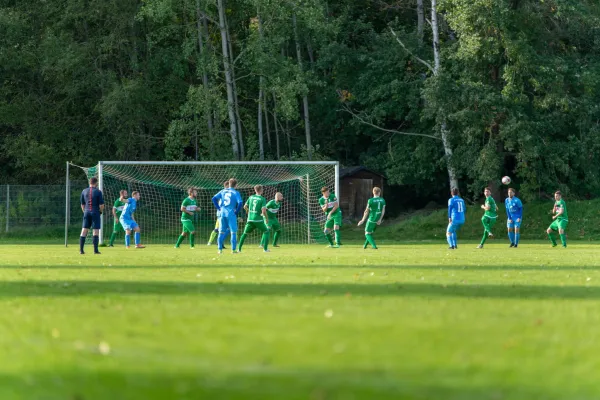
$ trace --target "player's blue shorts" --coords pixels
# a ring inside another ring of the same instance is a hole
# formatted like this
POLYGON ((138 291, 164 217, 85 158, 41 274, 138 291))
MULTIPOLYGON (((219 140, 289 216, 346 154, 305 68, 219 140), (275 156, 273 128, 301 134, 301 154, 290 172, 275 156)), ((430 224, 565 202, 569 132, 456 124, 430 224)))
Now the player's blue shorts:
POLYGON ((507 220, 507 228, 512 229, 517 228, 521 229, 520 228, 522 221, 522 217, 519 222, 516 222, 516 219, 509 223, 507 220))
POLYGON ((457 222, 452 222, 448 224, 447 232, 452 233, 456 233, 464 224, 464 222, 455 221, 457 222))
POLYGON ((127 230, 133 230, 139 226, 137 223, 132 220, 130 220, 120 219, 120 222, 124 229, 127 230))
POLYGON ((84 214, 83 219, 82 228, 87 229, 89 229, 93 227, 95 229, 100 229, 101 227, 101 215, 99 212, 95 212, 85 211, 84 214))
POLYGON ((219 233, 227 233, 228 229, 232 233, 237 233, 238 228, 237 217, 235 214, 225 215, 222 212, 219 218, 219 233))

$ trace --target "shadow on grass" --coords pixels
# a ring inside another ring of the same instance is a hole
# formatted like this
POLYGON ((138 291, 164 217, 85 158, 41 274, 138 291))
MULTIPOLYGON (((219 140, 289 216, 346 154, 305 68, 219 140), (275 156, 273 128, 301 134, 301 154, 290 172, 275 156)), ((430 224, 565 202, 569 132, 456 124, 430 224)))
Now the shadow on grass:
POLYGON ((76 372, 44 371, 24 372, 17 375, 0 375, 0 395, 7 394, 9 398, 59 400, 67 399, 91 400, 112 398, 133 400, 184 399, 260 400, 277 399, 295 400, 356 399, 434 399, 457 400, 494 400, 508 398, 537 399, 555 399, 564 398, 543 387, 521 386, 499 381, 490 375, 486 381, 471 382, 467 371, 444 371, 411 373, 409 377, 383 370, 356 370, 331 371, 319 369, 303 370, 257 364, 253 366, 242 367, 230 366, 232 370, 195 368, 195 372, 162 370, 150 373, 123 371, 90 371, 80 370, 76 372))
POLYGON ((442 297, 528 299, 584 299, 595 300, 600 299, 600 287, 576 286, 456 284, 451 285, 416 283, 371 284, 355 283, 341 284, 264 283, 195 282, 117 281, 77 281, 5 281, 0 283, 0 298, 29 297, 91 296, 100 295, 187 295, 210 296, 291 296, 308 297, 345 296, 350 294, 354 297, 359 296, 373 297, 402 296, 431 298, 442 297))
MULTIPOLYGON (((600 266, 581 266, 559 265, 528 266, 510 265, 450 265, 446 264, 430 265, 422 265, 414 264, 404 265, 400 263, 394 264, 365 264, 358 260, 356 264, 335 264, 335 262, 319 263, 313 262, 305 264, 271 264, 261 265, 261 261, 255 261, 250 265, 234 265, 230 263, 219 264, 198 262, 187 264, 179 263, 160 265, 125 264, 121 265, 60 264, 45 265, 41 264, 31 265, 0 265, 0 269, 21 269, 44 270, 50 269, 63 270, 114 270, 145 269, 149 270, 164 269, 225 269, 229 270, 233 268, 240 269, 249 268, 258 269, 262 268, 287 269, 296 269, 311 268, 326 269, 381 270, 449 270, 494 271, 554 271, 558 270, 571 271, 588 270, 586 271, 600 270, 600 266)), ((265 260, 266 263, 272 260, 265 260)))

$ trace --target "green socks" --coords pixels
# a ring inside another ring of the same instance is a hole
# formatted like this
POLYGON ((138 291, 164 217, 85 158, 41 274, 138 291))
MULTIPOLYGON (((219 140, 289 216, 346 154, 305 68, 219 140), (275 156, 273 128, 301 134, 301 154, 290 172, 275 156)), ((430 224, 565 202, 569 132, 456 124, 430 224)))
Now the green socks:
POLYGON ((548 232, 548 237, 551 242, 553 247, 557 245, 557 244, 554 238, 553 234, 549 233, 548 232))
POLYGON ((560 234, 560 236, 561 242, 563 247, 566 247, 567 245, 567 243, 566 234, 560 234))
POLYGON ((335 236, 335 242, 337 245, 341 245, 341 235, 339 230, 335 230, 334 232, 335 236))
POLYGON ((208 244, 212 245, 217 237, 218 236, 218 232, 217 232, 213 230, 213 231, 210 236, 208 243, 208 244))
POLYGON ((264 250, 267 251, 270 238, 270 233, 271 232, 267 231, 262 235, 261 245, 262 245, 264 250))
POLYGON ((280 234, 280 231, 276 231, 274 234, 273 242, 273 246, 276 246, 277 245, 280 234))
POLYGON ((190 238, 189 240, 191 249, 192 247, 193 249, 195 242, 194 244, 195 240, 195 234, 190 234, 190 238))
POLYGON ((246 234, 244 232, 241 237, 239 243, 239 251, 241 252, 244 242, 246 238, 246 234))
POLYGON ((488 237, 488 231, 486 230, 484 230, 483 236, 481 241, 480 244, 482 246, 484 245, 488 237))
POLYGON ((111 235, 110 239, 109 246, 113 246, 113 244, 116 238, 116 232, 113 232, 111 235))
POLYGON ((175 247, 178 248, 184 239, 185 237, 184 235, 180 235, 177 240, 175 247))
POLYGON ((335 245, 334 244, 332 235, 329 232, 328 234, 327 232, 326 237, 331 246, 335 245))
POLYGON ((372 234, 366 234, 365 236, 368 243, 371 244, 372 248, 374 249, 378 248, 377 247, 374 240, 372 236, 372 234))
POLYGON ((369 240, 367 239, 366 239, 363 246, 363 249, 366 249, 368 244, 369 244, 369 240))

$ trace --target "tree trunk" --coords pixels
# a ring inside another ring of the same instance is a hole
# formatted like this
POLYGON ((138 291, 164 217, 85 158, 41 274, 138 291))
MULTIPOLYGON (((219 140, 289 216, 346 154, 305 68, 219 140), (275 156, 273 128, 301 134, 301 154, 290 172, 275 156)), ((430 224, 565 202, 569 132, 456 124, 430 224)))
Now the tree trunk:
MULTIPOLYGON (((305 94, 303 97, 304 121, 305 128, 306 142, 307 151, 308 159, 311 160, 312 158, 312 148, 311 139, 310 124, 309 111, 308 96, 305 94)), ((297 19, 295 11, 292 16, 293 22, 293 27, 296 50, 299 68, 301 73, 303 73, 303 67, 301 49, 298 32, 297 25, 297 19)))
POLYGON ((417 33, 419 45, 421 47, 423 43, 424 35, 424 9, 423 0, 417 0, 417 18, 418 16, 417 23, 418 21, 417 29, 417 33))
POLYGON ((245 159, 245 148, 243 138, 243 134, 241 121, 239 109, 239 102, 238 98, 237 85, 235 77, 235 67, 233 63, 234 59, 232 47, 232 43, 230 35, 229 28, 226 21, 227 45, 228 43, 230 62, 231 60, 231 70, 233 81, 234 104, 235 108, 237 126, 238 138, 241 159, 245 159))
MULTIPOLYGON (((263 127, 263 100, 266 104, 266 97, 264 91, 264 77, 261 75, 259 79, 259 88, 258 111, 258 129, 259 151, 259 159, 264 161, 264 150, 263 127)), ((262 43, 263 37, 263 31, 262 22, 259 11, 257 11, 259 37, 262 43)), ((266 119, 268 120, 268 115, 266 119)))
POLYGON ((238 139, 237 123, 234 98, 234 82, 232 74, 232 67, 230 63, 227 28, 226 26, 224 0, 217 0, 219 19, 219 25, 221 36, 224 71, 226 81, 227 97, 228 113, 230 121, 230 133, 232 141, 232 147, 233 155, 236 160, 239 160, 238 139))
POLYGON ((266 90, 263 89, 263 110, 265 118, 265 126, 266 130, 265 131, 267 139, 267 144, 270 152, 272 151, 272 147, 270 133, 270 125, 268 111, 268 100, 269 98, 266 90))
MULTIPOLYGON (((458 188, 458 180, 456 174, 456 172, 451 164, 453 152, 449 139, 449 132, 447 128, 447 122, 444 116, 440 125, 440 133, 442 140, 446 161, 446 165, 449 179, 450 189, 458 188)), ((433 39, 434 61, 434 76, 439 76, 440 70, 440 58, 439 35, 437 12, 437 0, 431 0, 432 6, 431 16, 433 39)))
POLYGON ((286 121, 286 129, 285 133, 287 137, 288 153, 289 158, 291 159, 292 155, 291 138, 289 131, 290 131, 289 125, 289 121, 286 121))
POLYGON ((281 159, 280 158, 280 140, 279 133, 277 116, 276 107, 276 98, 274 92, 273 95, 273 99, 274 105, 273 109, 274 125, 275 129, 276 145, 276 150, 277 160, 281 159))
MULTIPOLYGON (((203 77, 202 75, 204 89, 209 90, 209 85, 208 74, 206 68, 204 56, 205 56, 204 47, 204 36, 208 37, 208 32, 206 19, 202 15, 200 4, 200 0, 196 0, 197 33, 198 39, 199 53, 202 63, 203 77)), ((214 158, 214 148, 213 127, 214 127, 212 106, 209 104, 206 113, 208 133, 209 143, 209 154, 214 158)))

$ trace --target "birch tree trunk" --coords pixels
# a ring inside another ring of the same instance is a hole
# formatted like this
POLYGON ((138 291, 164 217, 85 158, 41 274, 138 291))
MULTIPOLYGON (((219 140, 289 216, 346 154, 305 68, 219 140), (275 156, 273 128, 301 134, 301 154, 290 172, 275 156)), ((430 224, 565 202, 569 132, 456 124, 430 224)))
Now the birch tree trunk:
MULTIPOLYGON (((264 78, 261 73, 259 80, 259 88, 258 111, 258 129, 259 151, 259 159, 264 161, 264 150, 263 127, 263 115, 262 117, 263 109, 263 101, 266 97, 264 91, 264 78)), ((262 43, 263 37, 263 31, 262 22, 259 11, 257 11, 259 37, 262 43)))
POLYGON ((273 92, 273 109, 274 125, 275 129, 276 145, 276 150, 277 160, 281 159, 280 158, 280 141, 277 116, 276 108, 276 104, 277 106, 275 94, 273 92))
POLYGON ((232 44, 230 33, 227 21, 225 21, 226 25, 227 40, 227 44, 229 49, 229 54, 231 65, 231 71, 233 82, 234 104, 236 116, 238 139, 241 160, 245 158, 245 148, 243 138, 243 134, 241 121, 239 109, 239 102, 238 98, 237 85, 235 77, 235 67, 233 63, 234 59, 233 55, 232 44))
POLYGON ((417 0, 417 23, 418 21, 417 30, 417 34, 420 48, 423 44, 424 36, 424 9, 423 0, 417 0))
MULTIPOLYGON (((310 161, 312 157, 311 132, 310 128, 309 107, 307 95, 304 95, 303 98, 304 120, 307 152, 308 158, 310 161)), ((296 48, 297 57, 298 63, 301 73, 303 72, 303 67, 301 49, 298 32, 297 25, 297 19, 295 11, 292 16, 293 22, 293 29, 296 48)))
MULTIPOLYGON (((440 133, 442 140, 446 161, 447 170, 449 179, 450 189, 458 188, 458 180, 454 169, 451 162, 453 152, 449 140, 449 132, 447 128, 447 122, 444 116, 440 125, 440 133)), ((434 62, 434 76, 439 76, 440 70, 440 62, 439 29, 437 11, 437 0, 431 0, 432 7, 431 14, 431 18, 433 38, 434 62)))
POLYGON ((221 39, 223 58, 223 62, 227 93, 227 105, 230 122, 230 131, 232 142, 232 149, 235 160, 240 160, 238 145, 238 138, 237 123, 234 98, 234 80, 232 74, 232 68, 230 61, 226 20, 225 13, 224 0, 217 0, 219 19, 219 26, 221 35, 221 39))
MULTIPOLYGON (((203 77, 202 75, 204 89, 208 91, 209 85, 208 74, 206 69, 204 55, 205 57, 204 44, 204 36, 208 37, 208 32, 206 18, 203 17, 200 5, 200 0, 196 0, 197 33, 198 39, 199 53, 202 61, 203 77)), ((213 130, 214 126, 212 106, 209 104, 206 113, 209 142, 209 154, 214 157, 214 145, 213 130)))

